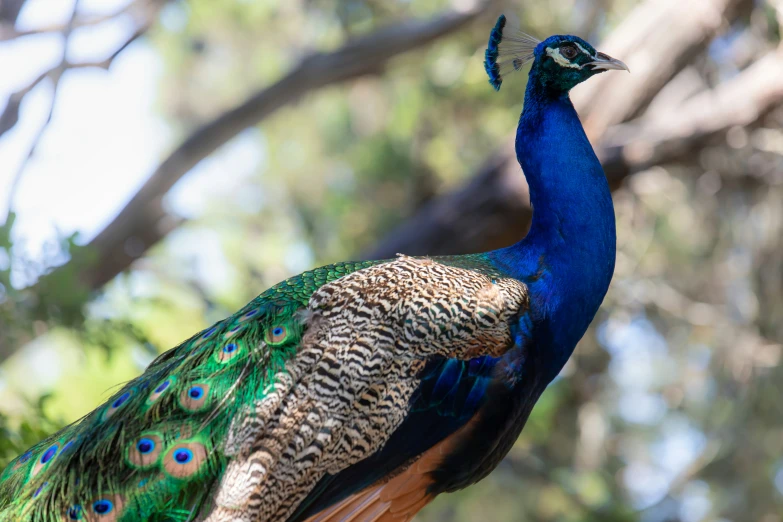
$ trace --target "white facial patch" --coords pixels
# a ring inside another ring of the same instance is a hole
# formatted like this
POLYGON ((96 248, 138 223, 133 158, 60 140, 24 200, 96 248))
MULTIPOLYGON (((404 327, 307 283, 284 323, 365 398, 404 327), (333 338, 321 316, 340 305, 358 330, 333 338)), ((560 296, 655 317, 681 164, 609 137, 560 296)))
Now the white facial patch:
POLYGON ((577 69, 581 69, 583 67, 581 65, 571 62, 561 54, 559 49, 554 49, 547 47, 546 50, 547 55, 551 57, 559 66, 577 69))

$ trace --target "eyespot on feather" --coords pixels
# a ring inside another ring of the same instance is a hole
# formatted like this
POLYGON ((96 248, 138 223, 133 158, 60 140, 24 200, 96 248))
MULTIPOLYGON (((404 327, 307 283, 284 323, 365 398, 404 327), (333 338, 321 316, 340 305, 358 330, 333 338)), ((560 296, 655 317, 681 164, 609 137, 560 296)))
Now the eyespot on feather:
POLYGON ((159 434, 153 433, 148 433, 140 436, 127 448, 126 455, 127 460, 130 465, 135 468, 144 469, 154 466, 158 461, 159 456, 163 451, 163 445, 162 438, 159 434))
POLYGON ((173 376, 169 376, 155 387, 152 392, 147 399, 146 403, 150 405, 157 401, 163 394, 170 390, 175 382, 175 378, 173 376))
POLYGON ((252 309, 242 315, 239 319, 240 322, 244 322, 252 319, 258 315, 260 311, 259 309, 252 309))
POLYGON ((92 506, 93 512, 100 515, 104 515, 112 512, 114 507, 112 502, 106 499, 101 499, 101 500, 94 502, 92 506))
POLYGON ((123 496, 118 494, 111 495, 102 495, 93 499, 86 510, 83 509, 84 515, 85 522, 117 522, 122 516, 125 502, 123 496))
POLYGON ((194 340, 191 345, 191 348, 195 348, 199 346, 211 337, 217 330, 217 326, 212 326, 205 331, 194 340))
POLYGON ((164 457, 163 463, 163 467, 166 473, 172 477, 181 479, 193 476, 198 472, 207 460, 207 455, 205 446, 198 442, 182 442, 175 445, 169 449, 164 457))
POLYGON ((103 418, 105 420, 109 418, 128 402, 132 395, 132 390, 128 390, 123 393, 112 401, 107 409, 104 411, 103 418))
POLYGON ((68 440, 62 447, 60 451, 61 455, 62 454, 74 448, 75 444, 75 440, 68 440))
POLYGON ((183 409, 192 412, 200 411, 206 407, 208 402, 209 397, 210 385, 203 383, 193 383, 181 392, 179 402, 183 409))
POLYGON ((216 352, 216 358, 219 363, 226 363, 230 361, 240 355, 244 350, 241 342, 230 342, 218 347, 218 349, 216 352))
POLYGON ((203 333, 201 337, 202 339, 206 339, 210 337, 216 331, 216 327, 212 326, 214 327, 209 328, 206 332, 203 333))
POLYGON ((27 451, 19 457, 13 465, 11 469, 14 471, 20 468, 26 464, 29 463, 32 457, 32 451, 27 451))
POLYGON ((244 325, 240 324, 237 324, 226 332, 223 336, 223 340, 228 340, 234 336, 242 329, 244 325))
POLYGON ((59 448, 59 444, 52 444, 43 452, 34 465, 31 473, 31 477, 36 476, 43 468, 48 466, 51 462, 57 455, 59 448))
POLYGON ((265 338, 267 344, 274 345, 280 344, 284 342, 288 336, 288 328, 282 325, 277 325, 270 328, 266 331, 265 338))

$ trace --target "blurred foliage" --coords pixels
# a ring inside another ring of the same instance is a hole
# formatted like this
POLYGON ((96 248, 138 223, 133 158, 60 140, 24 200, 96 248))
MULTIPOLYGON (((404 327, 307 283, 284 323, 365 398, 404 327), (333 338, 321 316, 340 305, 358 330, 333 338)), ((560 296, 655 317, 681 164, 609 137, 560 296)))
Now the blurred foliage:
MULTIPOLYGON (((0 333, 0 346, 6 349, 26 343, 52 326, 62 326, 80 329, 85 319, 84 308, 90 298, 90 293, 74 275, 78 266, 89 266, 92 257, 89 250, 77 244, 77 234, 66 235, 58 234, 57 239, 46 243, 39 256, 31 256, 25 251, 23 239, 15 239, 12 233, 16 217, 15 212, 9 212, 4 224, 0 226, 0 324, 6 326, 0 333), (68 260, 75 261, 61 270, 52 273, 52 268, 61 266, 68 260), (34 292, 26 287, 33 282, 37 282, 34 292)), ((0 348, 0 355, 4 358, 8 355, 0 348)))
POLYGON ((12 419, 5 412, 0 412, 0 467, 4 467, 12 459, 50 434, 65 426, 62 421, 52 420, 51 416, 44 413, 44 404, 50 396, 45 394, 39 397, 36 402, 27 404, 27 415, 25 419, 20 421, 12 419))
MULTIPOLYGON (((751 128, 736 128, 678 164, 660 165, 631 177, 615 194, 619 238, 616 277, 599 315, 560 377, 546 391, 514 449, 494 473, 476 486, 438 499, 417 518, 423 522, 516 521, 783 521, 783 426, 781 346, 783 334, 783 112, 777 110, 751 128)), ((309 267, 356 256, 425 202, 466 180, 510 134, 520 113, 524 76, 507 81, 499 94, 489 89, 481 64, 488 21, 395 60, 384 74, 317 91, 237 138, 174 188, 167 201, 172 210, 189 219, 129 272, 117 278, 97 296, 88 296, 71 277, 46 282, 35 296, 23 287, 47 268, 79 253, 76 237, 64 238, 45 259, 24 256, 23 239, 12 236, 13 215, 0 230, 0 324, 27 346, 3 364, 0 385, 0 465, 45 434, 76 419, 109 396, 111 387, 139 373, 155 355, 233 311, 268 286, 309 267), (56 307, 52 322, 30 321, 37 306, 56 307)), ((445 1, 315 0, 282 1, 194 0, 167 3, 149 37, 166 68, 160 84, 159 111, 181 136, 283 74, 305 51, 333 49, 347 39, 407 16, 428 16, 448 5, 445 1)), ((781 3, 761 0, 691 67, 705 85, 716 83, 780 40, 781 3)), ((519 2, 507 5, 532 35, 569 31, 599 40, 630 11, 632 1, 580 0, 519 2)))

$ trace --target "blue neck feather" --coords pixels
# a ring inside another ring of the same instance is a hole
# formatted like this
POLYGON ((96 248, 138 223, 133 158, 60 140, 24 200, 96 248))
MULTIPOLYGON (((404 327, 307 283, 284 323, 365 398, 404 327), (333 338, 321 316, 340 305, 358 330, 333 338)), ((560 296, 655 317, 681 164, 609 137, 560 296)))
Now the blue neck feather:
POLYGON ((507 248, 491 252, 489 256, 501 269, 527 284, 531 293, 531 317, 533 325, 533 342, 542 353, 549 379, 554 378, 568 359, 596 313, 607 291, 614 269, 616 249, 615 219, 610 190, 601 166, 589 142, 567 93, 553 90, 539 82, 535 66, 531 71, 526 92, 524 110, 520 119, 516 137, 516 153, 529 185, 533 216, 531 229, 523 240, 507 248))

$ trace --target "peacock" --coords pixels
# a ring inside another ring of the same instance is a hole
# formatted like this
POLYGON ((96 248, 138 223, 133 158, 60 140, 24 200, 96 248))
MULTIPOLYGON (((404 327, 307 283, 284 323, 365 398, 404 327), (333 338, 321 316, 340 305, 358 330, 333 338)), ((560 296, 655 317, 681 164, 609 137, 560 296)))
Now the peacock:
POLYGON ((467 487, 489 474, 512 447, 539 396, 562 368, 599 308, 613 276, 616 249, 615 220, 609 185, 568 95, 572 87, 604 71, 628 68, 576 36, 552 36, 543 41, 507 28, 503 15, 491 31, 484 64, 492 85, 499 90, 505 75, 532 62, 516 138, 516 154, 528 181, 534 214, 528 236, 512 246, 485 253, 442 257, 399 257, 377 261, 342 262, 305 272, 271 287, 233 315, 209 327, 155 359, 142 375, 124 385, 105 404, 16 457, 0 475, 0 521, 173 522, 407 522, 437 495, 467 487))

